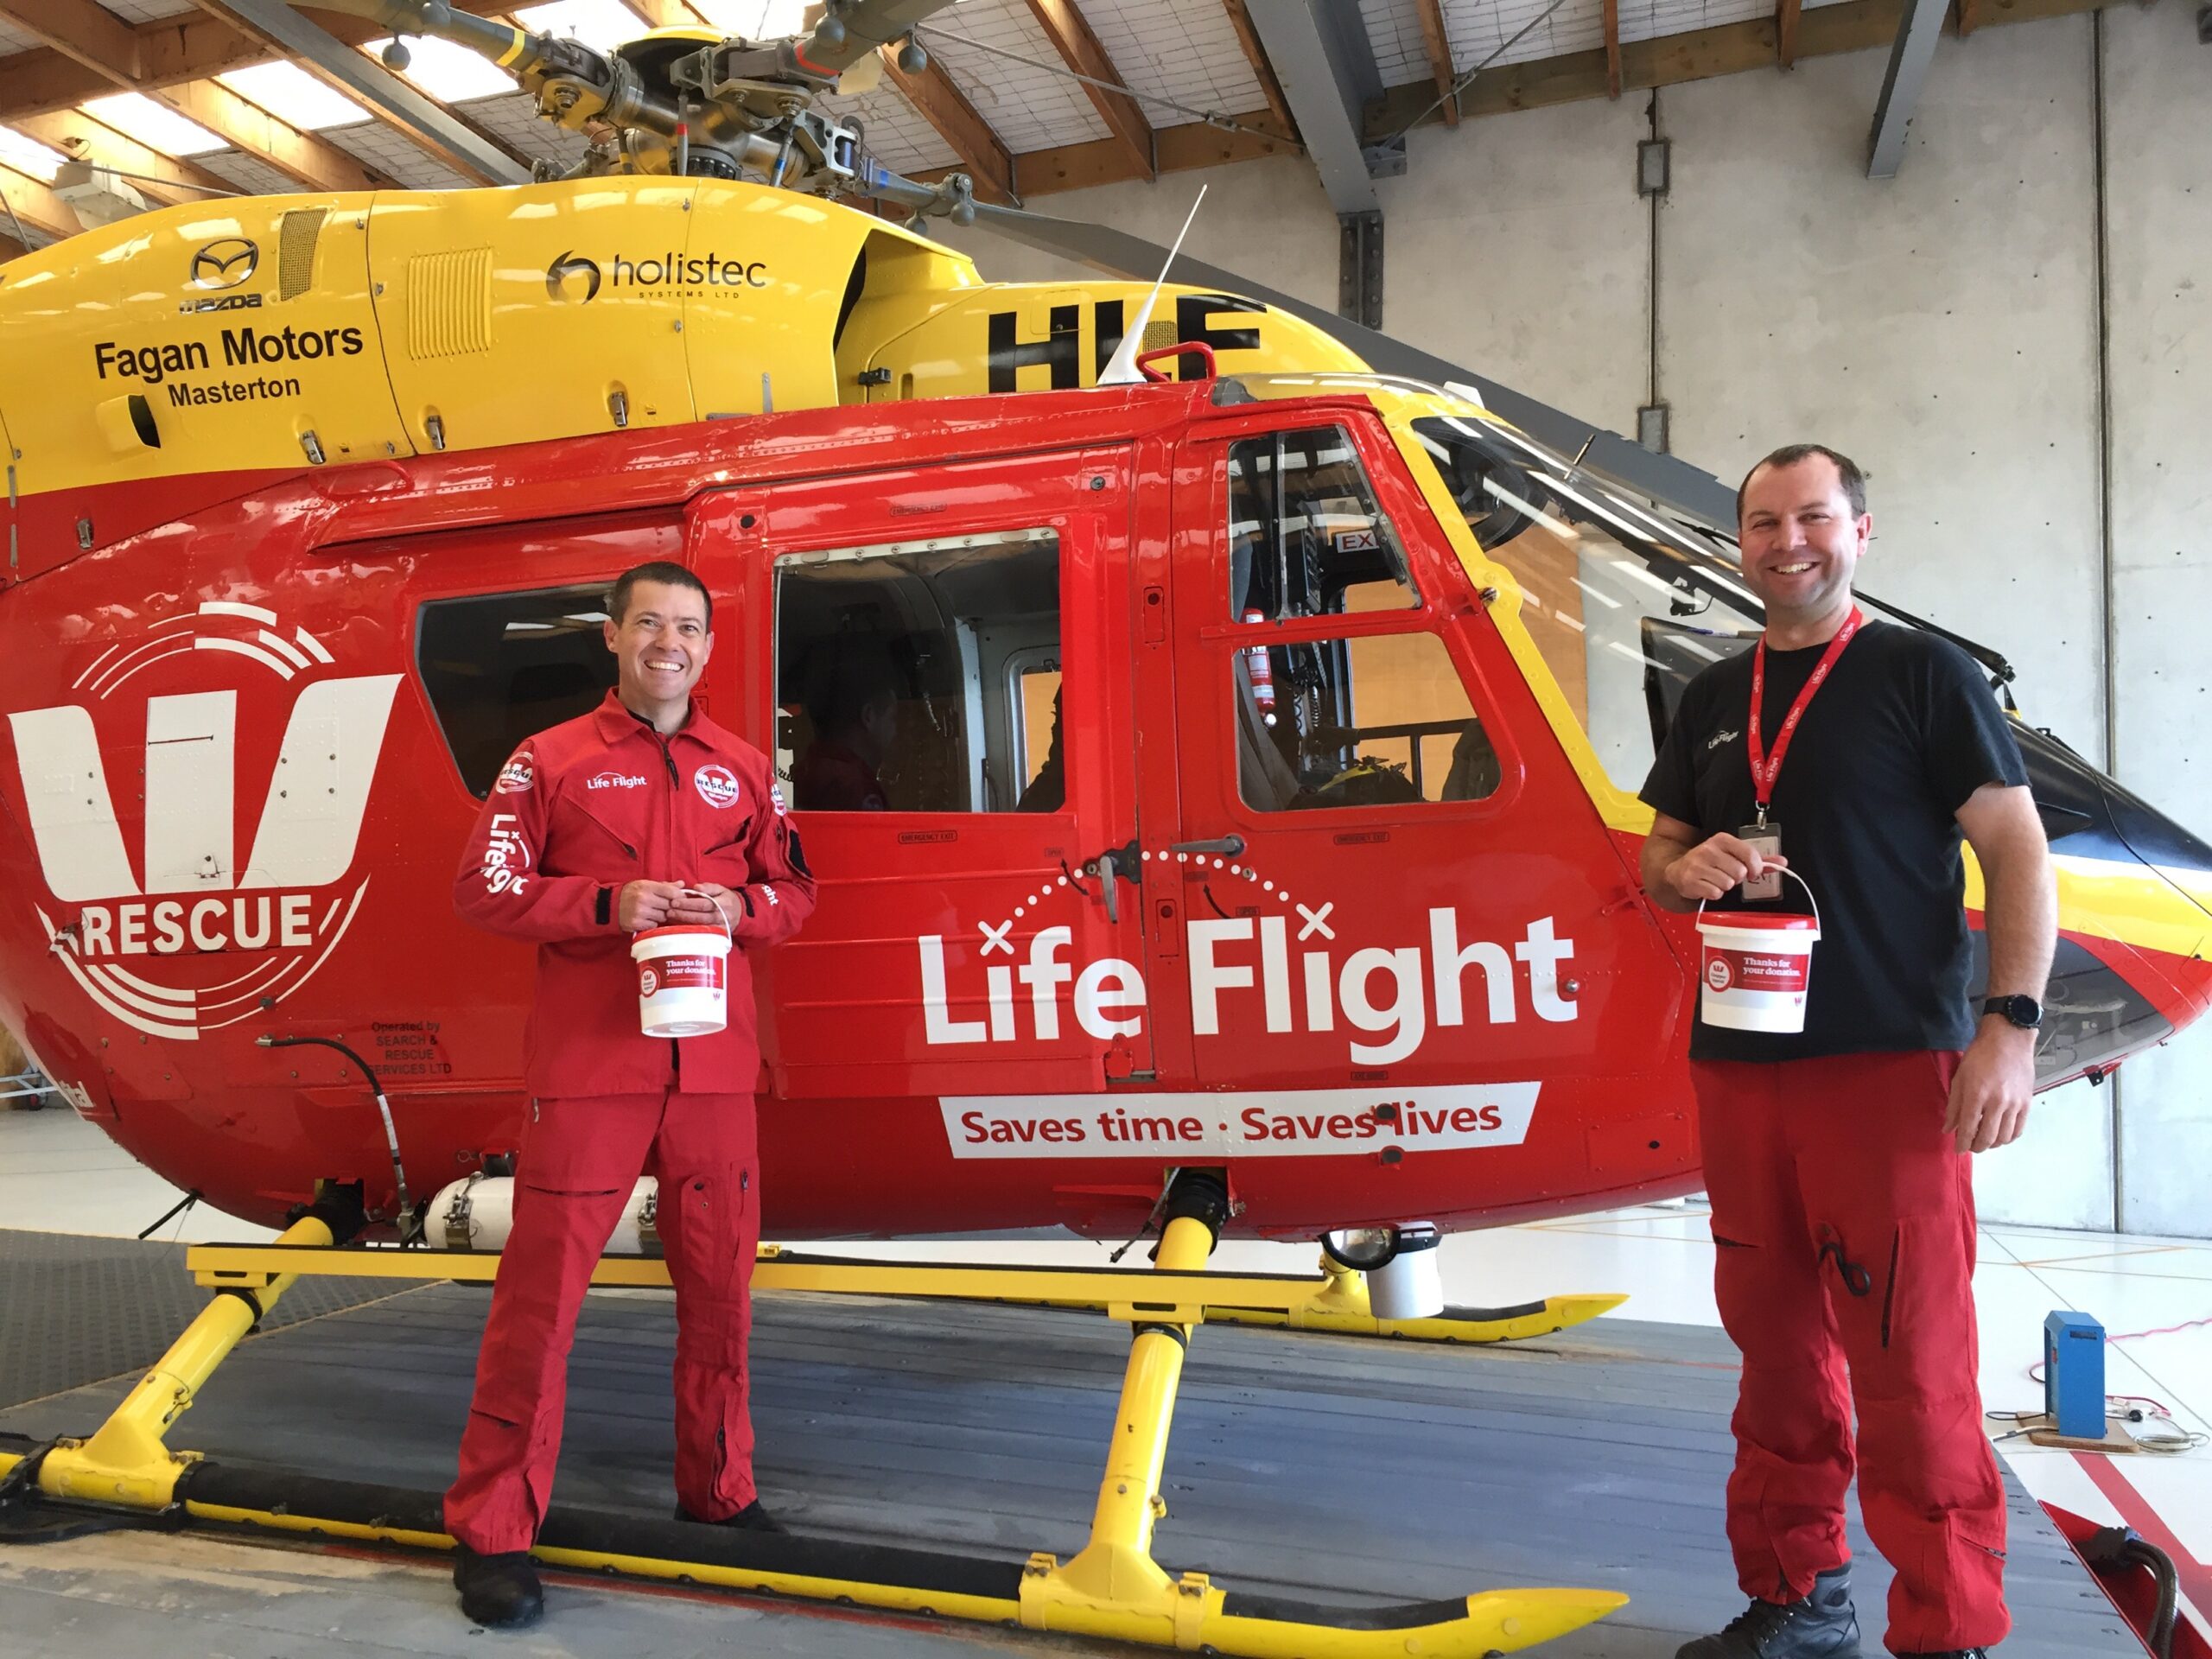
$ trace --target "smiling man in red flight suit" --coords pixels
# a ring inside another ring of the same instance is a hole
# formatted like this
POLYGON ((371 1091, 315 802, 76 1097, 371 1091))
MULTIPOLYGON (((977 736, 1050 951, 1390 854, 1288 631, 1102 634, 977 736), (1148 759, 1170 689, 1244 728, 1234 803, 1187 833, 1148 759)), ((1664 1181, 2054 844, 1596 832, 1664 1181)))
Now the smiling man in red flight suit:
POLYGON ((537 994, 524 1040, 524 1085, 533 1096, 518 1158, 512 1231, 497 1274, 456 1479, 444 1498, 445 1523, 459 1545, 454 1576, 465 1613, 480 1624, 525 1625, 543 1612, 542 1592, 528 1552, 548 1508, 561 1435, 569 1350, 587 1283, 641 1171, 658 1178, 658 1224, 677 1302, 675 1378, 678 1516, 776 1532, 753 1488, 747 1369, 750 1278, 759 1234, 753 1088, 760 1063, 748 956, 793 934, 814 908, 815 885, 766 758, 695 709, 690 696, 713 648, 710 597, 696 576, 679 565, 650 563, 622 575, 610 597, 604 638, 619 661, 619 685, 597 709, 524 742, 498 776, 456 875, 456 907, 475 926, 538 944, 537 994), (640 1033, 632 935, 663 925, 723 925, 733 932, 724 1031, 674 1040, 640 1033))

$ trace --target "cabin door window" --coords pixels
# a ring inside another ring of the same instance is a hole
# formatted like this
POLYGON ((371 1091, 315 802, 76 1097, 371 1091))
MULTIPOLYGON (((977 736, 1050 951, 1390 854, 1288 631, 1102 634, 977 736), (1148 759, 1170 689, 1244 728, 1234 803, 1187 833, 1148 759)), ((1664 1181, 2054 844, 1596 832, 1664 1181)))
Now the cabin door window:
MULTIPOLYGON (((949 1103, 1017 1090, 1044 1097, 1103 1091, 1109 1077, 1150 1069, 1152 1028, 1139 910, 1126 872, 1107 907, 1097 860, 1138 836, 1132 726, 1128 461, 1118 450, 959 463, 777 486, 746 498, 740 554, 766 652, 739 671, 760 677, 779 779, 821 889, 817 916, 771 963, 776 1028, 772 1061, 786 1093, 829 1099, 936 1093, 949 1103)), ((1005 1156, 998 1142, 950 1139, 955 1156, 1005 1156)), ((1018 1143, 1033 1155, 1060 1155, 1058 1141, 1018 1143)), ((949 1103, 948 1138, 971 1133, 949 1103)), ((719 556, 709 535, 700 556, 710 566, 719 556)))

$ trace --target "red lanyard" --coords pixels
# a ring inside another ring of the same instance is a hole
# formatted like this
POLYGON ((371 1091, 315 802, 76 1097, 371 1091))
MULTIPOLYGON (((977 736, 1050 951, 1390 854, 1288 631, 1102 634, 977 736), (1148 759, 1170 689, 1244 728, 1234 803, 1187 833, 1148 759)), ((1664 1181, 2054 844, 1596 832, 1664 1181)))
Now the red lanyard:
POLYGON ((1863 613, 1855 607, 1828 645, 1818 665, 1795 699, 1779 730, 1770 758, 1767 754, 1761 731, 1766 646, 1764 632, 1755 648, 1750 713, 1746 736, 1759 823, 1764 824, 1773 788, 1792 738, 1811 702, 1863 622, 1863 613))

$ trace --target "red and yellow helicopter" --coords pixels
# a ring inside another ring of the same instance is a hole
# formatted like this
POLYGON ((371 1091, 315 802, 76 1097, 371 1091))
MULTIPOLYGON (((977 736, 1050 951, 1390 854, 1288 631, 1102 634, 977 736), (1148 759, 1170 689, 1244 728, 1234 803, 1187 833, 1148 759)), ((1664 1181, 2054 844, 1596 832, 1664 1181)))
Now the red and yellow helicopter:
MULTIPOLYGON (((700 693, 715 716, 776 756, 822 887, 810 927, 761 965, 765 1223, 786 1238, 1065 1226, 1122 1237, 1166 1219, 1158 1269, 1135 1289, 989 1281, 1005 1294, 1231 1317, 1471 1338, 1558 1328, 1611 1298, 1379 1325, 1355 1270, 1386 1272, 1446 1230, 1688 1192, 1700 1181, 1684 1052, 1695 938, 1639 891, 1640 782, 1682 683, 1761 625, 1733 567, 1726 487, 1380 336, 1188 261, 1194 285, 1151 287, 1160 249, 897 178, 814 100, 932 7, 847 4, 804 39, 765 44, 664 31, 608 54, 413 0, 345 0, 334 8, 482 48, 592 147, 570 175, 499 190, 238 199, 144 214, 0 267, 0 424, 9 458, 7 585, 0 590, 0 1014, 78 1111, 174 1184, 306 1247, 402 1235, 459 1249, 493 1242, 498 1172, 518 1140, 529 954, 466 931, 448 899, 457 846, 516 742, 597 702, 613 677, 600 611, 612 576, 648 558, 683 562, 713 590, 721 640, 700 693), (1119 270, 1123 281, 993 285, 961 254, 837 197, 944 213, 1119 270), (1217 1234, 1332 1237, 1333 1271, 1287 1289, 1198 1272, 1217 1234), (873 768, 888 810, 859 811, 806 785, 825 745, 873 768)), ((2060 868, 2063 939, 2037 1066, 2044 1084, 2103 1072, 2196 1017, 2212 995, 2212 849, 2024 723, 2019 732, 2060 868)), ((1092 1550, 1013 1593, 1025 1621, 1240 1652, 1309 1650, 1151 1565, 1149 1509, 1103 1497, 1092 1550)), ((40 1472, 50 1493, 150 1504, 178 1498, 162 1392, 40 1472)), ((1547 1591, 1478 1597, 1427 1652, 1510 1650, 1599 1615, 1618 1597, 1547 1591)), ((1118 1484, 1156 1491, 1174 1377, 1146 1333, 1131 1370, 1157 1433, 1118 1484)), ((265 1255, 230 1270, 264 1299, 160 1375, 190 1392, 285 1280, 265 1255)))

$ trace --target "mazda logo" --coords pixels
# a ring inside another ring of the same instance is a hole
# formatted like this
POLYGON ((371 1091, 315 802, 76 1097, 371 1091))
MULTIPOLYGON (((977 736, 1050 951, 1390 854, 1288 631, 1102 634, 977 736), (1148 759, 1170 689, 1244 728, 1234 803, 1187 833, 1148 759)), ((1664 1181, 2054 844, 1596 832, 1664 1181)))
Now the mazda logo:
POLYGON ((192 256, 188 280, 198 288, 214 289, 234 288, 250 279, 257 269, 258 253, 257 243, 243 238, 227 238, 205 245, 192 256))
POLYGON ((601 270, 594 261, 570 251, 556 258, 547 268, 546 283, 549 297, 556 300, 568 299, 567 278, 579 275, 586 281, 582 302, 588 302, 596 296, 601 283, 601 270))

